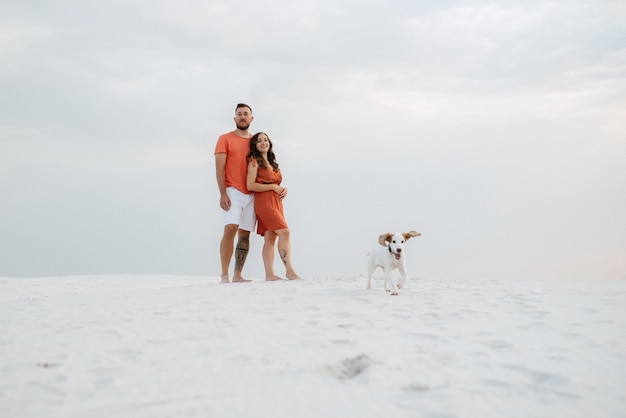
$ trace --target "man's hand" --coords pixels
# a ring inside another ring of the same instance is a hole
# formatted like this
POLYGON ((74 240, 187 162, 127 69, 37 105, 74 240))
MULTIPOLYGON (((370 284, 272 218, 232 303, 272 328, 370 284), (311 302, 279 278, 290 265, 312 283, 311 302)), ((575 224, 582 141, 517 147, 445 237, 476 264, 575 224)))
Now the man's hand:
POLYGON ((225 194, 220 196, 220 206, 223 210, 227 211, 229 210, 231 206, 231 202, 229 197, 227 197, 229 196, 225 194))

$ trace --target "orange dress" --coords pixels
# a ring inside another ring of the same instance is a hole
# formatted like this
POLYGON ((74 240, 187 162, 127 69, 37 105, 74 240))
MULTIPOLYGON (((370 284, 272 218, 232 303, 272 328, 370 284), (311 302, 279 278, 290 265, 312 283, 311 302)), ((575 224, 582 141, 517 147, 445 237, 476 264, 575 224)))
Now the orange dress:
MULTIPOLYGON (((281 229, 288 228, 284 215, 283 204, 278 194, 273 191, 268 191, 255 193, 254 205, 258 223, 257 226, 257 233, 263 236, 266 231, 273 231, 281 229)), ((271 168, 266 168, 259 166, 257 174, 256 182, 263 184, 276 184, 280 185, 282 181, 282 175, 280 170, 276 172, 271 168)))

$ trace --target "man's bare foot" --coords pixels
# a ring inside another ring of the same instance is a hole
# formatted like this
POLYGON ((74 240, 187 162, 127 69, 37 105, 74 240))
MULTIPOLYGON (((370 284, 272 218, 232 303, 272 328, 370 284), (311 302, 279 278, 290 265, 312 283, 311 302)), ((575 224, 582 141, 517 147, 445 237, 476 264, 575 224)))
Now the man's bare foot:
POLYGON ((275 275, 270 275, 272 276, 266 276, 266 281, 279 281, 284 280, 280 277, 275 275))
POLYGON ((232 279, 232 283, 250 282, 251 282, 251 280, 243 278, 243 277, 235 277, 232 279))
POLYGON ((219 283, 230 283, 229 276, 227 275, 223 275, 225 276, 221 276, 221 282, 219 283))

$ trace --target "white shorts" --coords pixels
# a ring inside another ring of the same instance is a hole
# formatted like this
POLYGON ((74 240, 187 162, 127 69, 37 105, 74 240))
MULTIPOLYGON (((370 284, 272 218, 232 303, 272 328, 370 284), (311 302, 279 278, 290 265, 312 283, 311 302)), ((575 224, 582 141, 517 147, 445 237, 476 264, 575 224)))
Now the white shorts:
POLYGON ((256 223, 256 217, 254 207, 254 193, 249 194, 245 194, 231 186, 226 188, 226 192, 231 201, 231 208, 227 211, 223 211, 224 221, 225 225, 232 224, 238 225, 240 229, 247 231, 253 231, 256 223))

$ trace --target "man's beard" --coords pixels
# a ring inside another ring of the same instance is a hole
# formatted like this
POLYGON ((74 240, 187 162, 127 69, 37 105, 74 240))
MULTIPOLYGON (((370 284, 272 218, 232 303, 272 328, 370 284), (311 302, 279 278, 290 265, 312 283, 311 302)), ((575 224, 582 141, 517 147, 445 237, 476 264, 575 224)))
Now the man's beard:
POLYGON ((249 128, 250 124, 244 121, 237 123, 237 128, 241 130, 247 130, 249 128))

